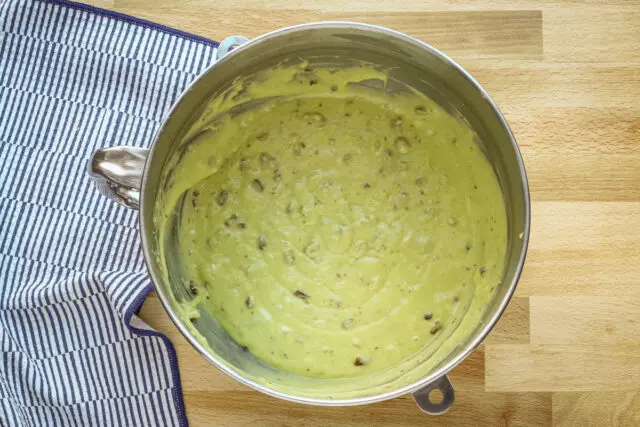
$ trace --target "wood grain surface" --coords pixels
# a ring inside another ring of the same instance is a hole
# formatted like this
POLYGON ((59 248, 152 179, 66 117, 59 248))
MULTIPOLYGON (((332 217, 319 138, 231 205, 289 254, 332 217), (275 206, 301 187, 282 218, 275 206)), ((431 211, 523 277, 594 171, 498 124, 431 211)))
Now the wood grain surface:
POLYGON ((500 322, 481 347, 450 374, 456 389, 456 401, 449 413, 435 418, 422 415, 409 396, 363 407, 319 408, 284 402, 250 390, 217 371, 191 348, 169 321, 154 294, 145 302, 140 317, 170 337, 177 349, 188 416, 192 425, 383 426, 428 425, 540 425, 577 426, 640 425, 640 252, 637 248, 640 235, 640 2, 636 0, 405 0, 400 2, 325 0, 230 0, 226 2, 209 0, 94 0, 94 4, 218 40, 232 34, 256 36, 279 27, 319 20, 354 20, 388 26, 424 40, 451 56, 477 78, 502 109, 521 147, 530 181, 533 205, 531 244, 525 271, 514 298, 500 322))

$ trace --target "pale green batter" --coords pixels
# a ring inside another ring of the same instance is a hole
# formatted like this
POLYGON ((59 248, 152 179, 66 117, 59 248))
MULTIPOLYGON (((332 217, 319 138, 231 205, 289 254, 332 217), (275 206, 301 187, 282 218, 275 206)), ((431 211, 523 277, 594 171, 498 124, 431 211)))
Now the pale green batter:
MULTIPOLYGON (((276 83, 287 96, 235 116, 223 115, 210 122, 213 111, 207 112, 185 139, 191 139, 191 147, 176 158, 166 197, 159 201, 161 211, 180 216, 175 224, 168 213, 161 222, 174 236, 187 284, 194 299, 186 303, 184 316, 197 319, 195 307, 204 305, 236 342, 270 365, 301 375, 327 378, 354 376, 392 366, 436 342, 459 340, 474 328, 502 275, 506 245, 506 217, 501 191, 493 170, 474 140, 475 134, 428 99, 416 94, 399 96, 345 84, 363 73, 362 69, 336 71, 275 69, 266 81, 276 83), (295 94, 303 84, 305 96, 295 94)), ((241 96, 259 97, 262 82, 239 90, 241 96)), ((363 71, 378 76, 380 71, 363 71)))

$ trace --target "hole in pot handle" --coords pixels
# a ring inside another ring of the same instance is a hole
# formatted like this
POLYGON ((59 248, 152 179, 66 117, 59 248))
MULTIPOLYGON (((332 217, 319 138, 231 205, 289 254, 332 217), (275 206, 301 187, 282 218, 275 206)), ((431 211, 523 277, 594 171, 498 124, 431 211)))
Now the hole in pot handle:
POLYGON ((249 41, 246 37, 240 36, 230 36, 223 40, 219 45, 216 52, 215 61, 219 60, 228 54, 231 50, 244 44, 249 41))
POLYGON ((119 146, 97 150, 92 156, 88 166, 88 172, 101 193, 119 204, 135 209, 139 209, 142 176, 149 149, 119 146))
POLYGON ((412 393, 412 395, 418 406, 423 412, 432 415, 439 415, 444 413, 450 408, 454 401, 454 387, 446 375, 412 393), (442 394, 442 398, 441 402, 437 403, 432 402, 430 395, 433 390, 439 390, 442 394))

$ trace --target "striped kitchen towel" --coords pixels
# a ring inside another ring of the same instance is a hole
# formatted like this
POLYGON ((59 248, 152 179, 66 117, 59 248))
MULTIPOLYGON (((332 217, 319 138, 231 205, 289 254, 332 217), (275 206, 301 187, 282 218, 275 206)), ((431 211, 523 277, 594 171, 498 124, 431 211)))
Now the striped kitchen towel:
POLYGON ((134 18, 67 1, 0 0, 0 425, 9 426, 123 425, 128 426, 187 425, 175 352, 169 340, 143 323, 134 314, 151 288, 138 242, 137 213, 114 204, 98 193, 87 176, 85 164, 96 148, 125 144, 147 146, 171 105, 191 81, 213 62, 217 43, 134 18))

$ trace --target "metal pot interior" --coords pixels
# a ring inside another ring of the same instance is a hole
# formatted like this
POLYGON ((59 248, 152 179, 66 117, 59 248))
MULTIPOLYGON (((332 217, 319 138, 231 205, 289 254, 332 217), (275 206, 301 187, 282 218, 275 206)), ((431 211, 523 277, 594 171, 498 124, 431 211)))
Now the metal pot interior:
POLYGON ((142 238, 146 259, 159 296, 173 321, 190 342, 212 363, 238 380, 257 389, 286 399, 315 404, 336 405, 367 403, 393 397, 416 389, 442 376, 477 346, 497 320, 512 294, 519 276, 527 246, 529 223, 529 197, 524 169, 516 144, 504 120, 493 103, 469 75, 437 51, 409 37, 382 28, 346 23, 321 23, 290 28, 266 35, 239 48, 221 60, 198 79, 175 106, 158 134, 146 167, 143 184, 141 222, 142 238), (160 195, 167 176, 167 161, 181 150, 181 137, 212 97, 220 96, 235 78, 249 78, 258 71, 286 61, 296 61, 303 58, 313 66, 343 67, 358 61, 366 61, 390 70, 391 90, 401 90, 408 85, 426 94, 451 113, 467 121, 479 137, 479 144, 494 167, 503 191, 508 216, 508 244, 502 282, 491 305, 487 307, 481 322, 466 339, 446 354, 437 351, 408 358, 400 364, 365 376, 339 379, 319 379, 293 375, 268 366, 238 346, 206 311, 196 325, 184 325, 176 314, 178 301, 189 297, 176 265, 160 265, 158 255, 160 246, 154 226, 155 202, 160 195), (420 363, 426 358, 430 363, 420 363))

